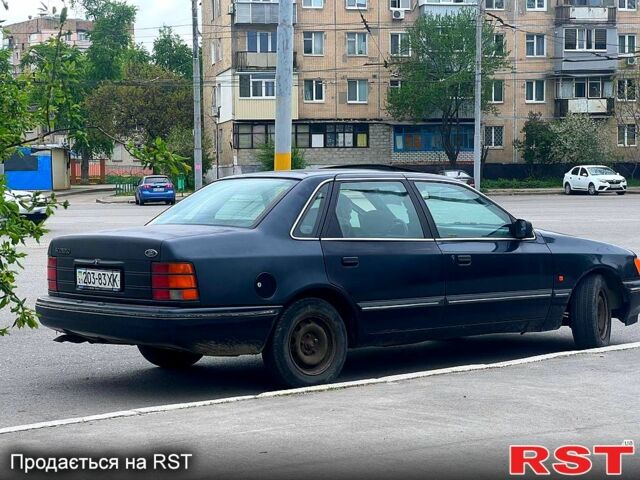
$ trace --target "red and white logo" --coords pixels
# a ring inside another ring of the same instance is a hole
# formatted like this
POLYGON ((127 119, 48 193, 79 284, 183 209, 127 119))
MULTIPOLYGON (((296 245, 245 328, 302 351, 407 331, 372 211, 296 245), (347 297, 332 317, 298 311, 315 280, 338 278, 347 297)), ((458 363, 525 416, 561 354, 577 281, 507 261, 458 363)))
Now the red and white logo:
POLYGON ((622 474, 624 458, 635 455, 635 447, 633 441, 626 441, 621 445, 596 445, 591 449, 582 445, 566 445, 556 448, 552 454, 546 447, 538 445, 516 445, 510 446, 509 466, 509 474, 516 476, 531 473, 541 476, 549 476, 552 470, 559 475, 574 476, 583 475, 589 473, 597 462, 604 461, 606 474, 616 476, 622 474))

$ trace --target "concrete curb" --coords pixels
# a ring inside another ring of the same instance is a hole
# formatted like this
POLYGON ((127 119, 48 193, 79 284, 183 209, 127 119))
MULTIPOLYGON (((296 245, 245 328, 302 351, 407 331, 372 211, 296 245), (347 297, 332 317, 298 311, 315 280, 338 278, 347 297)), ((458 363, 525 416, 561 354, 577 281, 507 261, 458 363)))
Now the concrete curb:
MULTIPOLYGON (((564 195, 563 189, 557 188, 532 188, 530 189, 491 189, 484 192, 486 194, 490 196, 509 195, 507 196, 524 195, 564 195)), ((627 194, 640 194, 640 187, 631 187, 627 190, 627 194)))
MULTIPOLYGON (((117 197, 114 195, 110 196, 96 199, 96 203, 103 204, 135 204, 135 196, 127 196, 117 197)), ((187 195, 183 197, 178 196, 176 199, 176 204, 185 199, 190 195, 187 195)), ((161 203, 151 203, 147 205, 164 205, 161 203)))
POLYGON ((115 190, 115 186, 111 185, 99 187, 91 188, 84 188, 73 189, 65 191, 55 192, 56 197, 61 198, 78 195, 93 193, 99 193, 110 192, 115 190))

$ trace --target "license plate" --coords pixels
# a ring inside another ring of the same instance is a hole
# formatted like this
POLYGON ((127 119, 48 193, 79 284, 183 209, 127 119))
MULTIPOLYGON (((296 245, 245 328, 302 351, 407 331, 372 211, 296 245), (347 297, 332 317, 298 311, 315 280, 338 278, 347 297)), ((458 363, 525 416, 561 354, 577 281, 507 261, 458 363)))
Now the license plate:
POLYGON ((164 190, 164 188, 154 188, 153 191, 156 192, 163 192, 164 190))
POLYGON ((78 289, 100 290, 116 292, 121 290, 121 272, 117 270, 104 270, 80 268, 76 270, 76 284, 78 289))

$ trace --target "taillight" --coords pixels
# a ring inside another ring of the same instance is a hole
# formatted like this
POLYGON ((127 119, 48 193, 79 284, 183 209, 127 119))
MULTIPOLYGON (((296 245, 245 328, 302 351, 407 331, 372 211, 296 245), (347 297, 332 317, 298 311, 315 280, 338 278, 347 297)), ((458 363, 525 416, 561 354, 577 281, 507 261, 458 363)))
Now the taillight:
POLYGON ((57 279, 57 257, 49 257, 48 259, 47 270, 48 290, 52 292, 58 292, 57 279))
POLYGON ((195 301, 199 300, 199 295, 194 267, 189 263, 152 263, 152 285, 153 299, 161 301, 195 301))
POLYGON ((168 189, 173 189, 174 187, 175 186, 171 183, 167 183, 165 187, 168 189))
POLYGON ((635 257, 637 258, 634 259, 634 263, 638 273, 639 276, 640 274, 640 258, 635 257))

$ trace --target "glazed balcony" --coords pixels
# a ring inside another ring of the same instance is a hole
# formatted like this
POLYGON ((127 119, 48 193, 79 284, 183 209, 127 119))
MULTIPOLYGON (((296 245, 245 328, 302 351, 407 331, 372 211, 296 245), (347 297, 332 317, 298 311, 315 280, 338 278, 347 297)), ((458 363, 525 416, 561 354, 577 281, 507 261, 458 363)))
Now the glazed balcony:
MULTIPOLYGON (((278 20, 279 2, 275 1, 239 0, 235 0, 233 6, 234 24, 278 24, 278 20)), ((295 24, 297 19, 296 5, 294 1, 293 10, 293 23, 295 24)))
POLYGON ((611 116, 614 112, 614 98, 580 98, 576 99, 555 99, 555 117, 564 117, 571 113, 589 114, 595 116, 611 116))
POLYGON ((559 0, 555 13, 555 21, 556 25, 576 23, 581 24, 589 23, 606 24, 615 24, 617 19, 617 9, 611 0, 559 0))

